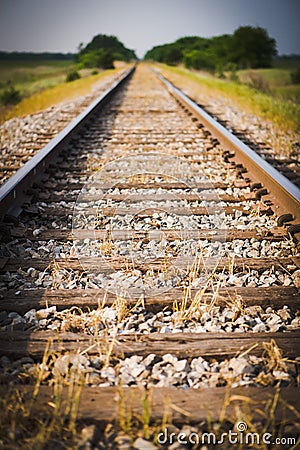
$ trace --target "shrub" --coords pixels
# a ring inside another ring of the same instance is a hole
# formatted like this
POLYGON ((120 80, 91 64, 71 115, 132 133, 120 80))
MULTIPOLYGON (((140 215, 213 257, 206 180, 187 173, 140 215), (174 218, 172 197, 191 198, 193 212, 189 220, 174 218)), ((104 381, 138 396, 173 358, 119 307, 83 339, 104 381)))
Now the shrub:
POLYGON ((296 69, 291 72, 291 80, 293 84, 300 84, 300 67, 296 69))
POLYGON ((81 78, 81 76, 78 71, 74 70, 73 70, 69 72, 68 71, 66 78, 66 82, 70 82, 75 80, 81 78))
POLYGON ((255 72, 249 72, 248 77, 248 82, 249 86, 253 87, 253 88, 262 92, 267 93, 269 92, 270 88, 268 81, 260 74, 255 72))
POLYGON ((16 89, 13 85, 8 85, 8 86, 3 92, 1 96, 1 101, 3 105, 11 105, 19 103, 21 100, 21 96, 20 91, 16 89))
POLYGON ((223 69, 223 65, 222 64, 218 64, 216 68, 215 74, 218 78, 222 79, 226 78, 225 77, 223 69))
POLYGON ((91 75, 97 75, 99 73, 97 69, 93 69, 91 73, 91 75))
POLYGON ((95 68, 110 69, 114 68, 114 63, 113 65, 114 59, 113 55, 110 51, 102 49, 98 49, 98 50, 91 51, 83 54, 79 57, 79 61, 81 65, 81 67, 86 68, 95 68))
POLYGON ((191 50, 193 51, 186 52, 184 53, 183 60, 185 67, 189 68, 193 68, 197 70, 213 70, 214 68, 214 64, 211 56, 209 52, 210 51, 191 50))
POLYGON ((239 81, 237 73, 237 64, 232 62, 227 62, 224 67, 224 71, 228 72, 229 74, 228 76, 230 80, 234 82, 238 82, 239 81))

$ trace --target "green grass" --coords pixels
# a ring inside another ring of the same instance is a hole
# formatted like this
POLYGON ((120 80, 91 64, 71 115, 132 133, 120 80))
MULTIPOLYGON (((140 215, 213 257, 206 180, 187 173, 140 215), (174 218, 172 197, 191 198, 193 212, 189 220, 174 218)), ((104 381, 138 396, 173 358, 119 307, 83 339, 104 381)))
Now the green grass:
POLYGON ((262 90, 271 95, 282 100, 286 100, 300 104, 300 85, 292 84, 291 79, 291 74, 294 68, 271 68, 269 69, 242 70, 237 73, 239 80, 243 83, 250 85, 254 85, 254 87, 262 88, 262 90))
MULTIPOLYGON (((227 80, 217 78, 205 73, 197 72, 192 72, 186 69, 177 67, 172 67, 163 65, 164 70, 185 76, 198 83, 201 90, 205 95, 221 96, 232 100, 242 108, 250 113, 269 120, 276 126, 287 131, 300 132, 300 105, 285 98, 281 98, 269 91, 266 93, 259 90, 248 85, 227 80)), ((298 86, 274 86, 274 90, 278 89, 278 94, 299 98, 299 93, 298 86)), ((272 68, 270 72, 266 72, 270 78, 278 81, 280 77, 280 72, 272 72, 272 68)))
POLYGON ((299 104, 300 104, 300 85, 291 85, 287 86, 280 86, 276 87, 272 90, 276 96, 276 97, 293 102, 299 104))
POLYGON ((38 112, 65 100, 71 100, 79 96, 87 95, 91 92, 92 88, 97 81, 104 77, 117 72, 118 68, 110 70, 104 71, 96 75, 91 75, 68 83, 64 82, 62 83, 35 93, 27 98, 23 98, 20 103, 11 108, 0 111, 0 124, 13 117, 18 117, 38 112))
POLYGON ((70 100, 82 95, 89 94, 95 82, 104 76, 109 75, 126 66, 126 63, 115 62, 116 69, 103 71, 97 74, 92 75, 92 69, 84 69, 80 70, 81 79, 66 83, 66 74, 76 67, 75 62, 71 60, 41 60, 39 61, 0 61, 0 124, 13 117, 23 116, 27 114, 32 114, 65 100, 70 100), (1 96, 8 86, 12 86, 21 94, 21 101, 15 105, 7 105, 1 104, 1 96))
POLYGON ((19 83, 35 81, 39 79, 54 76, 65 73, 70 67, 74 66, 74 61, 70 60, 45 60, 25 61, 19 60, 17 61, 0 61, 0 84, 5 83, 8 79, 13 83, 19 83))
POLYGON ((271 87, 279 86, 283 86, 291 84, 291 77, 290 79, 291 69, 269 68, 265 69, 254 69, 240 70, 237 74, 241 82, 247 82, 249 79, 249 74, 256 74, 262 77, 265 81, 269 83, 271 87))
POLYGON ((9 84, 14 86, 20 93, 22 97, 27 97, 35 93, 63 82, 67 73, 74 65, 74 61, 67 60, 61 61, 62 60, 56 61, 42 60, 40 61, 0 61, 0 100, 4 90, 6 89, 9 84))

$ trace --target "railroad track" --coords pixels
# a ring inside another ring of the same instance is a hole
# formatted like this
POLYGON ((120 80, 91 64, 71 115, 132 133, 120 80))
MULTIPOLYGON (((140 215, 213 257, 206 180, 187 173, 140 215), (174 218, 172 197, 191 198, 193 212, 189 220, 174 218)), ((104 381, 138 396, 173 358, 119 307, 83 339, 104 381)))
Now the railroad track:
POLYGON ((95 83, 90 93, 76 98, 76 100, 68 100, 31 115, 9 120, 0 125, 0 180, 1 186, 6 181, 64 128, 108 88, 112 83, 122 76, 124 69, 117 69, 114 74, 107 74, 101 77, 99 81, 95 83))
POLYGON ((76 417, 82 445, 101 443, 102 448, 170 448, 157 439, 159 430, 169 427, 167 433, 215 431, 208 424, 220 424, 219 433, 242 423, 252 431, 263 430, 296 438, 298 416, 299 298, 300 275, 299 240, 299 189, 263 162, 235 137, 226 132, 179 91, 146 65, 140 65, 95 102, 0 189, 0 210, 2 217, 0 334, 2 398, 10 385, 24 400, 30 394, 35 401, 30 413, 41 410, 40 417, 54 409, 69 419, 76 417), (87 438, 86 431, 91 422, 99 435, 87 438), (114 422, 116 434, 109 434, 107 426, 114 422), (143 439, 133 435, 142 429, 143 439))

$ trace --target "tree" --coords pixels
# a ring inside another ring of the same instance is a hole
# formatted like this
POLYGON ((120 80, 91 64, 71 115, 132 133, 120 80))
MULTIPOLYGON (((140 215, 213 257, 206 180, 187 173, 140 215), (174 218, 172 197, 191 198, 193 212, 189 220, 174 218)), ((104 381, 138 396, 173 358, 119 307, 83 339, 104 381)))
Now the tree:
POLYGON ((0 99, 2 104, 5 105, 11 105, 19 103, 21 100, 21 95, 19 90, 18 90, 12 85, 10 79, 7 83, 7 87, 6 88, 3 92, 0 99))
POLYGON ((99 49, 97 50, 90 51, 79 56, 79 62, 82 67, 87 68, 95 68, 110 69, 114 67, 113 63, 114 59, 113 55, 109 50, 99 49))
POLYGON ((182 59, 182 53, 180 49, 175 45, 177 44, 171 44, 166 50, 164 60, 165 63, 171 65, 176 65, 180 63, 182 59))
POLYGON ((272 38, 270 38, 266 30, 262 28, 258 27, 245 26, 237 29, 234 33, 232 37, 229 52, 229 61, 234 62, 241 68, 249 68, 270 67, 272 63, 272 58, 277 54, 276 45, 276 41, 272 38))
POLYGON ((276 47, 276 41, 268 36, 267 31, 259 27, 244 26, 237 29, 233 35, 222 35, 209 38, 204 38, 196 36, 191 36, 183 37, 171 43, 154 47, 146 53, 145 59, 150 59, 172 65, 182 63, 182 62, 188 67, 196 69, 203 69, 213 71, 217 71, 221 75, 224 68, 228 63, 232 63, 238 68, 249 67, 253 68, 260 67, 267 67, 271 65, 273 57, 277 54, 276 47))
POLYGON ((66 78, 66 82, 71 82, 81 78, 81 76, 79 72, 75 70, 71 70, 73 71, 68 72, 66 78))
POLYGON ((81 55, 99 50, 99 49, 109 51, 113 55, 113 59, 121 59, 127 61, 133 59, 137 59, 134 51, 127 48, 119 41, 117 37, 113 36, 104 35, 103 33, 98 35, 94 36, 90 43, 87 44, 85 48, 81 47, 79 54, 79 59, 81 55))
POLYGON ((145 54, 145 59, 152 60, 160 62, 164 62, 164 57, 166 48, 168 44, 165 45, 155 46, 145 54))
POLYGON ((291 75, 291 80, 293 84, 300 84, 300 67, 299 67, 295 69, 291 72, 290 77, 291 75))
POLYGON ((214 69, 215 66, 210 54, 209 55, 209 51, 192 50, 184 53, 184 57, 183 59, 184 65, 188 68, 193 68, 197 70, 210 70, 214 69))

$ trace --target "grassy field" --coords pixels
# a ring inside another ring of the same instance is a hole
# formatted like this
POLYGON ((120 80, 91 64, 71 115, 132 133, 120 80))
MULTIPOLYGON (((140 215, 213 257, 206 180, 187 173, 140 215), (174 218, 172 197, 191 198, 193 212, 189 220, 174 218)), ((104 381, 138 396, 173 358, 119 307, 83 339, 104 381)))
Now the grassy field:
POLYGON ((22 98, 27 97, 35 93, 63 82, 67 73, 74 65, 74 61, 70 60, 43 60, 39 61, 0 61, 0 100, 4 90, 10 85, 14 86, 20 93, 22 98))
MULTIPOLYGON (((291 73, 294 67, 289 65, 285 67, 278 67, 270 69, 242 70, 237 72, 239 83, 228 80, 219 79, 202 72, 192 72, 182 68, 174 68, 168 67, 168 70, 177 71, 201 83, 201 88, 220 95, 233 98, 244 108, 254 113, 271 120, 280 126, 293 131, 300 129, 300 85, 291 84, 291 73)), ((33 113, 46 108, 58 102, 88 93, 94 83, 102 74, 90 76, 90 70, 80 71, 83 78, 69 83, 65 83, 66 74, 75 67, 75 63, 71 60, 43 60, 39 61, 0 61, 0 97, 10 82, 19 92, 22 98, 21 102, 14 106, 6 107, 0 105, 0 122, 12 117, 33 113)))
MULTIPOLYGON (((91 75, 92 69, 85 69, 80 71, 82 78, 71 82, 65 83, 67 73, 74 68, 74 62, 67 60, 65 61, 10 61, 0 62, 0 96, 7 87, 9 81, 20 93, 22 98, 20 102, 15 105, 8 106, 0 105, 0 124, 13 117, 21 116, 34 113, 47 108, 59 102, 72 99, 90 93, 94 83, 103 77, 114 73, 117 69, 103 71, 95 75, 91 75)), ((119 64, 115 63, 118 69, 119 64)))
MULTIPOLYGON (((242 108, 250 113, 269 120, 278 127, 287 131, 300 132, 300 104, 294 101, 289 100, 286 98, 280 98, 269 90, 265 90, 258 87, 253 87, 246 84, 225 79, 220 79, 204 72, 197 71, 190 71, 181 67, 173 67, 162 65, 165 70, 185 76, 191 79, 199 84, 199 88, 204 94, 214 96, 220 96, 231 99, 242 108)), ((268 74, 269 80, 271 77, 278 80, 280 72, 276 72, 278 69, 271 69, 266 72, 264 68, 263 72, 268 74)), ((274 86, 274 90, 281 89, 283 93, 290 89, 290 96, 295 88, 293 85, 274 86)), ((247 71, 244 71, 237 74, 246 77, 247 71)), ((261 73, 261 70, 251 72, 261 73)), ((295 89, 298 90, 298 85, 295 89)))
POLYGON ((288 100, 296 103, 300 103, 300 84, 293 84, 291 80, 291 74, 294 69, 288 68, 269 68, 267 69, 243 70, 238 72, 237 75, 240 81, 241 82, 249 85, 282 100, 288 100))

